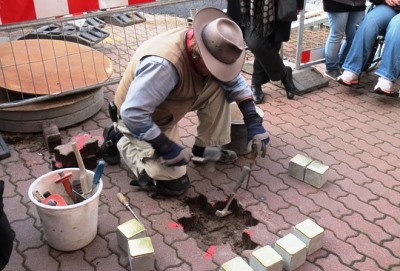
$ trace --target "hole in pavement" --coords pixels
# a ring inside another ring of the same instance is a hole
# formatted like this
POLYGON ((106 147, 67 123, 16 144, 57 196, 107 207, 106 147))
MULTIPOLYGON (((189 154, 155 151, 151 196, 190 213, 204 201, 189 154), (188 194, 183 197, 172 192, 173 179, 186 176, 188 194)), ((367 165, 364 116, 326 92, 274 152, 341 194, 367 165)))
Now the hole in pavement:
POLYGON ((184 202, 190 207, 191 217, 184 217, 177 220, 183 226, 185 233, 195 239, 198 245, 203 251, 207 251, 210 246, 215 245, 230 244, 234 252, 239 255, 245 250, 256 248, 257 244, 251 241, 250 237, 246 230, 247 227, 258 225, 258 221, 252 217, 250 212, 244 210, 238 207, 236 200, 234 199, 231 204, 229 210, 231 210, 232 214, 220 218, 215 215, 215 210, 222 210, 225 206, 227 202, 219 202, 212 206, 207 201, 206 197, 202 196, 195 198, 188 199, 184 202))

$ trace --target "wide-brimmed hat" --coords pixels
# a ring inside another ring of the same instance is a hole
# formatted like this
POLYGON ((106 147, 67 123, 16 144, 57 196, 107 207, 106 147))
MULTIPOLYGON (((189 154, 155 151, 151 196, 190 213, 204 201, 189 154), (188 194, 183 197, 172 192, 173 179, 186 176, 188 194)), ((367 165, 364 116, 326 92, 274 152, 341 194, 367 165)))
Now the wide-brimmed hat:
POLYGON ((204 8, 197 13, 194 19, 193 25, 194 35, 200 51, 201 56, 207 68, 214 77, 223 82, 228 82, 234 79, 240 72, 243 66, 245 58, 245 48, 242 33, 240 27, 228 17, 225 13, 218 9, 214 8, 204 8))

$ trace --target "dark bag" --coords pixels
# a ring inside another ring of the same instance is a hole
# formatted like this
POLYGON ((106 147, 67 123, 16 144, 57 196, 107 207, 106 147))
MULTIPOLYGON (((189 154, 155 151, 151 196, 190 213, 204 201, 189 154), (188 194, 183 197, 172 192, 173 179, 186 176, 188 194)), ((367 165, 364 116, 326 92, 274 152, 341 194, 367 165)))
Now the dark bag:
POLYGON ((289 22, 296 21, 297 19, 297 0, 278 0, 276 3, 276 21, 281 22, 289 22))

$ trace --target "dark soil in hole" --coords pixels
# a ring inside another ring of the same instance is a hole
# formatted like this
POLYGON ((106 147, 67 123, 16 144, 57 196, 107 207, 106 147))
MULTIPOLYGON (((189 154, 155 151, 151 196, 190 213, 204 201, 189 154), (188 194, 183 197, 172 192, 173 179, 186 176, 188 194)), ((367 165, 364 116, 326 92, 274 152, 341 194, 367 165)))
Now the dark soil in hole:
POLYGON ((233 214, 220 218, 215 215, 215 210, 222 210, 226 203, 217 203, 214 208, 208 205, 205 197, 200 196, 199 198, 194 199, 190 199, 186 201, 190 209, 192 216, 179 219, 178 222, 183 226, 185 233, 195 239, 198 245, 202 250, 206 251, 210 246, 215 245, 230 244, 233 251, 239 255, 245 250, 253 249, 258 245, 251 241, 248 235, 245 231, 247 227, 256 225, 258 221, 251 217, 250 213, 246 211, 238 209, 235 199, 231 205, 233 214))

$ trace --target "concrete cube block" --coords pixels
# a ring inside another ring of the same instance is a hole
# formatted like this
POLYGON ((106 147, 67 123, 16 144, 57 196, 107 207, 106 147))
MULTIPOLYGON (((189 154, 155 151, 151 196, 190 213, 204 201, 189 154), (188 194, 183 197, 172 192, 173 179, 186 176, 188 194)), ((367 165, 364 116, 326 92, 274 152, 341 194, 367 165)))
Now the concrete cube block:
POLYGON ((304 156, 300 154, 298 154, 292 158, 289 163, 289 176, 290 176, 299 180, 303 181, 304 179, 306 167, 313 161, 311 158, 304 156))
POLYGON ((312 254, 313 253, 319 249, 322 248, 323 244, 324 229, 321 227, 316 223, 310 219, 307 219, 302 222, 294 226, 293 234, 301 240, 306 244, 307 254, 308 255, 312 254))
POLYGON ((254 271, 247 263, 243 258, 239 257, 236 257, 226 262, 222 265, 218 271, 254 271))
POLYGON ((129 240, 131 240, 139 238, 146 237, 146 234, 144 226, 137 220, 136 219, 132 219, 123 223, 117 227, 117 237, 118 245, 127 253, 129 253, 129 248, 128 244, 129 240))
POLYGON ((305 182, 315 187, 320 188, 326 183, 328 175, 328 172, 329 166, 323 164, 319 162, 314 160, 307 167, 305 172, 304 181, 305 182))
POLYGON ((283 259, 271 246, 267 245, 267 246, 262 247, 255 250, 252 253, 249 261, 250 267, 252 267, 254 271, 282 271, 283 267, 283 259))
POLYGON ((274 246, 275 251, 280 254, 283 259, 284 264, 284 269, 287 271, 291 271, 296 269, 305 263, 307 254, 306 244, 303 242, 293 234, 289 232, 289 234, 277 240, 274 246))
POLYGON ((129 254, 130 271, 155 271, 155 260, 154 249, 150 237, 142 237, 144 238, 133 239, 128 241, 129 250, 129 254))

